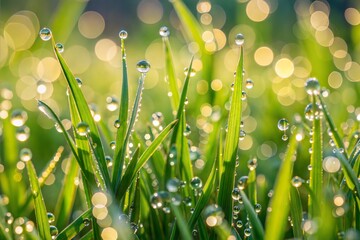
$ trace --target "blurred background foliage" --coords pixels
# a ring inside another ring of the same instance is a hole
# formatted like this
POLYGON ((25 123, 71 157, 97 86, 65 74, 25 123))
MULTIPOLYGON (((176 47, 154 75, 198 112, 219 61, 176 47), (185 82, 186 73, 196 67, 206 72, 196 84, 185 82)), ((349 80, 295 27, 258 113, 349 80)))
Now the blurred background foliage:
MULTIPOLYGON (((277 128, 277 121, 284 116, 293 123, 304 116, 304 108, 309 101, 303 85, 308 77, 317 77, 324 88, 323 92, 337 126, 345 137, 360 119, 359 93, 360 67, 360 2, 356 0, 309 1, 305 0, 257 0, 207 1, 184 0, 186 4, 200 23, 206 54, 210 55, 208 63, 202 62, 200 47, 185 34, 170 2, 154 0, 91 1, 77 0, 0 0, 0 117, 5 118, 15 109, 25 109, 29 115, 26 124, 30 130, 29 140, 19 141, 20 147, 31 147, 36 168, 42 169, 55 153, 58 147, 65 144, 63 137, 55 130, 53 122, 38 112, 36 98, 45 101, 60 115, 66 127, 71 128, 66 100, 66 85, 49 43, 41 41, 37 34, 42 27, 50 27, 56 40, 64 44, 65 48, 63 55, 74 73, 83 83, 82 89, 89 103, 93 103, 104 122, 112 128, 116 116, 107 102, 107 97, 119 98, 121 87, 121 61, 118 32, 125 28, 129 34, 126 44, 129 72, 131 99, 137 86, 138 74, 134 66, 139 59, 147 59, 152 67, 147 76, 138 131, 144 133, 153 112, 162 111, 168 124, 172 119, 168 88, 164 78, 164 57, 162 41, 158 33, 161 26, 168 26, 171 32, 170 36, 179 84, 184 80, 184 70, 193 55, 196 74, 191 80, 188 97, 187 115, 192 131, 190 138, 195 146, 202 148, 206 143, 206 136, 212 131, 219 116, 226 114, 231 86, 239 52, 234 43, 235 34, 242 33, 245 37, 245 79, 251 79, 254 84, 253 88, 246 89, 247 98, 244 102, 243 126, 246 136, 240 143, 240 174, 247 171, 246 163, 249 158, 256 157, 260 159, 258 169, 258 183, 268 190, 272 184, 281 154, 287 145, 281 139, 282 133, 277 128)), ((306 169, 309 162, 309 141, 304 139, 295 168, 295 174, 307 180, 308 176, 306 169)), ((54 175, 48 179, 47 185, 56 185, 49 188, 45 186, 44 191, 50 210, 55 207, 50 205, 57 196, 51 193, 62 184, 54 175)), ((204 163, 198 162, 199 173, 204 163)), ((62 170, 58 169, 55 174, 62 175, 62 170)), ((65 157, 70 153, 66 146, 65 157)))

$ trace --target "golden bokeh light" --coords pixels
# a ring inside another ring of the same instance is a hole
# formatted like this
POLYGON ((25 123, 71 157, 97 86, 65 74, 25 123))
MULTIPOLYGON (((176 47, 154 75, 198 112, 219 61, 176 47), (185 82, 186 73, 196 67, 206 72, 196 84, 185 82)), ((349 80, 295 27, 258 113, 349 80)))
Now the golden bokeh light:
POLYGON ((347 8, 344 13, 346 21, 350 24, 354 26, 356 26, 360 24, 360 13, 357 9, 353 8, 347 8))
POLYGON ((275 71, 278 76, 282 78, 287 78, 291 76, 294 72, 294 63, 289 59, 284 57, 278 60, 275 65, 275 71))
POLYGON ((246 8, 246 13, 249 18, 250 19, 255 22, 260 22, 265 20, 269 15, 270 11, 270 7, 268 3, 266 1, 262 0, 250 0, 247 5, 246 8))
POLYGON ((254 59, 257 64, 261 66, 267 66, 271 64, 274 58, 274 56, 273 52, 270 47, 262 46, 264 47, 260 47, 255 51, 254 55, 254 59))
POLYGON ((114 41, 105 38, 98 41, 95 46, 95 53, 98 58, 103 61, 110 61, 116 56, 118 49, 118 48, 114 41))
POLYGON ((163 8, 161 4, 158 0, 142 0, 139 4, 137 8, 137 14, 139 19, 143 22, 147 24, 154 24, 158 22, 162 19, 163 15, 163 8))
POLYGON ((87 11, 80 16, 78 23, 78 27, 79 31, 83 36, 87 38, 92 39, 96 38, 101 35, 105 28, 105 21, 101 14, 95 11, 87 11))

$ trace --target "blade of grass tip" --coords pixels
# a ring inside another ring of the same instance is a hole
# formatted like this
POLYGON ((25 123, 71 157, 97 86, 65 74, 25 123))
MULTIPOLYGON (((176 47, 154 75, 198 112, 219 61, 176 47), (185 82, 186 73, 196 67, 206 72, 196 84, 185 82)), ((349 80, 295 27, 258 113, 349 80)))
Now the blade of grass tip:
POLYGON ((353 149, 349 157, 349 162, 350 164, 353 168, 355 170, 356 159, 359 157, 360 153, 360 141, 358 141, 353 148, 353 149))
POLYGON ((47 212, 44 200, 41 191, 36 173, 34 166, 31 160, 26 162, 27 171, 28 173, 31 190, 34 201, 35 215, 37 224, 37 228, 39 233, 39 237, 42 239, 51 239, 50 230, 50 226, 48 221, 47 212))
MULTIPOLYGON (((245 208, 249 217, 249 219, 252 225, 252 231, 254 235, 254 239, 259 240, 265 239, 264 238, 264 230, 262 225, 252 205, 244 192, 245 191, 240 190, 240 192, 244 205, 245 208)), ((275 239, 271 237, 272 238, 265 238, 268 239, 275 239)), ((278 220, 274 221, 277 222, 277 221, 278 220)))
POLYGON ((179 105, 179 95, 177 81, 175 74, 175 71, 173 59, 170 43, 168 37, 163 37, 164 48, 165 54, 165 68, 166 72, 165 73, 167 81, 169 85, 169 89, 172 94, 171 98, 171 104, 173 112, 177 112, 176 111, 179 105))
POLYGON ((94 149, 94 154, 98 162, 100 172, 102 176, 105 183, 106 188, 110 187, 110 178, 106 162, 102 144, 99 133, 98 129, 92 116, 89 107, 83 94, 73 74, 69 68, 67 64, 61 55, 56 47, 54 38, 52 38, 53 47, 56 55, 68 84, 70 90, 75 101, 76 108, 78 112, 82 122, 84 122, 88 124, 90 130, 89 137, 96 147, 94 149))
POLYGON ((196 223, 199 219, 201 213, 206 206, 210 199, 211 195, 213 192, 215 179, 216 173, 217 172, 215 164, 214 164, 213 168, 203 188, 203 192, 197 202, 193 212, 189 220, 188 224, 190 229, 194 228, 196 223))
POLYGON ((266 231, 265 235, 265 239, 283 239, 287 222, 288 215, 290 207, 290 198, 289 200, 291 185, 291 178, 293 170, 294 160, 298 143, 296 140, 296 130, 292 135, 290 139, 286 153, 279 170, 276 179, 274 189, 274 195, 271 199, 269 206, 271 210, 268 214, 266 220, 266 225, 265 227, 266 231))
POLYGON ((187 240, 191 240, 192 239, 192 235, 187 223, 184 216, 182 215, 181 211, 177 205, 171 204, 171 208, 176 218, 176 220, 175 220, 180 232, 180 234, 182 237, 181 239, 187 240))
POLYGON ((74 157, 70 157, 67 161, 65 174, 61 190, 60 191, 59 197, 57 201, 54 213, 56 217, 56 225, 59 230, 64 228, 68 222, 70 218, 72 209, 75 201, 77 187, 74 183, 79 174, 79 167, 74 157))
POLYGON ((344 154, 346 159, 348 159, 347 152, 345 151, 345 147, 343 141, 342 141, 338 132, 332 119, 325 103, 323 98, 321 94, 317 95, 319 96, 320 103, 322 107, 325 118, 328 125, 331 133, 333 137, 335 145, 340 149, 344 149, 344 154))
POLYGON ((294 187, 290 187, 290 208, 292 224, 294 238, 297 239, 303 239, 303 234, 301 225, 302 223, 302 215, 303 211, 302 207, 301 200, 298 189, 294 187))
POLYGON ((78 235, 81 230, 90 225, 91 220, 90 219, 92 216, 92 209, 88 209, 83 213, 76 219, 71 223, 62 231, 59 233, 56 239, 59 240, 65 240, 74 238, 77 234, 78 235))
MULTIPOLYGON (((320 205, 322 201, 323 190, 322 192, 322 179, 323 175, 322 160, 323 149, 322 126, 322 119, 319 117, 314 117, 312 130, 314 131, 312 136, 313 140, 311 148, 312 150, 310 158, 311 171, 310 172, 310 183, 309 185, 315 195, 316 200, 320 205)), ((309 213, 312 218, 316 217, 320 215, 320 209, 316 207, 313 203, 314 199, 310 196, 308 204, 309 206, 309 213)), ((313 97, 313 106, 315 107, 317 103, 315 97, 313 97)))
POLYGON ((355 172, 354 172, 349 163, 345 158, 343 154, 337 149, 334 150, 335 155, 339 160, 341 164, 343 173, 344 173, 344 178, 345 176, 347 186, 352 190, 358 199, 360 199, 360 184, 357 177, 356 176, 355 172))
POLYGON ((232 94, 231 105, 229 113, 228 126, 224 148, 224 157, 223 155, 224 163, 224 169, 221 175, 220 186, 222 186, 219 191, 218 196, 218 203, 224 212, 225 214, 225 219, 229 222, 230 226, 232 222, 232 200, 231 193, 234 187, 234 180, 236 159, 238 147, 240 128, 242 109, 241 94, 242 96, 243 68, 243 49, 241 46, 240 51, 240 57, 239 62, 237 68, 235 80, 233 93, 232 94))
POLYGON ((127 62, 126 60, 125 39, 121 39, 122 66, 123 70, 122 75, 122 86, 121 93, 120 108, 119 112, 118 119, 120 123, 120 126, 117 131, 116 136, 116 143, 114 155, 113 165, 112 182, 114 191, 116 186, 117 181, 121 178, 121 176, 125 153, 127 148, 125 147, 127 146, 125 141, 126 137, 126 132, 128 128, 128 121, 127 123, 128 115, 129 102, 128 89, 127 62))
POLYGON ((152 143, 146 149, 139 158, 137 162, 135 167, 130 172, 129 167, 128 167, 124 174, 122 178, 122 183, 119 188, 118 192, 116 192, 116 196, 118 199, 122 197, 125 193, 131 183, 136 175, 137 172, 143 167, 146 162, 152 155, 157 149, 177 123, 177 120, 176 120, 172 122, 166 127, 164 129, 152 143))
MULTIPOLYGON (((118 153, 120 154, 118 158, 119 162, 119 168, 113 173, 117 176, 113 177, 114 182, 113 183, 115 193, 119 190, 121 177, 122 177, 122 168, 125 159, 128 142, 134 127, 134 125, 137 120, 140 109, 141 103, 142 93, 144 84, 145 74, 141 74, 140 78, 139 79, 139 83, 133 107, 131 116, 129 122, 125 138, 122 144, 121 151, 118 153)), ((115 167, 112 168, 115 169, 115 167)))

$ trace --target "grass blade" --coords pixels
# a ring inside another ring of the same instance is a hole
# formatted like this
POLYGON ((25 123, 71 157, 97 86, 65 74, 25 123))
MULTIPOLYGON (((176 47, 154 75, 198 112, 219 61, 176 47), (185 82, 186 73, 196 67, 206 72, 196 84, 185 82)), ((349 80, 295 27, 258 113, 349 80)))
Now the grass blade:
MULTIPOLYGON (((250 221, 253 227, 252 230, 253 230, 254 238, 255 239, 260 240, 264 239, 264 230, 262 225, 254 209, 246 195, 241 189, 240 192, 240 193, 243 200, 244 206, 248 214, 249 218, 250 221)), ((268 239, 275 239, 271 237, 272 238, 265 238, 268 239)))
POLYGON ((88 209, 75 220, 70 224, 62 231, 59 234, 56 239, 59 240, 65 240, 74 238, 81 230, 90 224, 90 219, 92 216, 92 209, 88 209))
POLYGON ((176 223, 180 230, 180 235, 183 237, 180 239, 190 240, 192 239, 192 235, 186 221, 179 208, 179 207, 172 204, 171 203, 171 208, 176 218, 176 223))
POLYGON ((116 183, 120 180, 122 171, 125 153, 127 149, 126 138, 126 132, 128 129, 128 121, 127 123, 128 115, 128 107, 129 103, 128 88, 127 64, 126 58, 125 45, 125 39, 121 39, 122 64, 123 71, 122 74, 122 84, 120 108, 118 119, 120 122, 120 126, 117 131, 116 140, 116 145, 114 155, 114 159, 112 179, 113 189, 116 189, 116 183))
POLYGON ((152 155, 157 149, 167 136, 177 123, 176 119, 175 121, 172 122, 166 127, 164 129, 145 151, 142 154, 139 158, 136 165, 131 171, 127 169, 124 174, 122 178, 122 183, 119 188, 118 192, 116 194, 117 198, 121 198, 125 193, 128 188, 135 177, 137 172, 143 167, 146 162, 152 155))
POLYGON ((127 147, 129 139, 134 127, 135 122, 136 122, 141 104, 142 92, 144 83, 145 75, 146 74, 142 74, 139 80, 139 83, 133 107, 132 112, 124 141, 122 143, 121 152, 119 152, 119 157, 117 156, 115 157, 119 158, 119 165, 117 170, 115 173, 116 176, 113 178, 116 182, 113 182, 114 188, 114 192, 117 192, 120 186, 120 182, 122 174, 122 168, 126 154, 127 147))
POLYGON ((288 214, 290 207, 290 198, 289 200, 291 185, 291 179, 293 168, 294 161, 293 160, 294 156, 296 153, 297 144, 296 137, 296 131, 291 137, 289 143, 284 159, 280 167, 276 180, 274 188, 274 194, 269 205, 272 211, 268 213, 266 221, 266 232, 265 239, 270 239, 279 240, 284 238, 285 229, 287 221, 288 214))
POLYGON ((290 209, 292 222, 293 228, 293 234, 296 239, 302 239, 303 237, 302 226, 301 228, 302 220, 302 215, 303 211, 300 197, 298 189, 294 187, 290 187, 290 209))
MULTIPOLYGON (((322 200, 322 179, 323 175, 322 160, 323 149, 322 128, 322 119, 319 117, 314 117, 313 124, 313 134, 312 136, 313 140, 311 148, 312 149, 310 163, 312 169, 310 172, 310 183, 309 185, 315 195, 316 201, 321 204, 322 200)), ((313 204, 314 200, 311 196, 309 199, 309 213, 311 217, 316 217, 320 215, 320 209, 313 204)), ((313 101, 313 108, 317 104, 314 96, 313 101)))
POLYGON ((98 162, 100 172, 105 183, 105 187, 108 188, 110 185, 110 178, 109 173, 107 169, 107 166, 104 153, 103 148, 98 129, 92 116, 89 107, 81 90, 75 78, 64 59, 56 48, 54 38, 53 40, 53 47, 58 60, 60 64, 72 95, 74 97, 76 108, 79 114, 81 121, 87 123, 89 127, 90 131, 89 138, 91 139, 92 143, 96 145, 94 149, 94 154, 98 162))
POLYGON ((62 229, 65 227, 69 220, 75 199, 77 186, 74 183, 75 179, 79 174, 79 167, 74 157, 70 157, 67 164, 66 169, 66 174, 65 174, 62 186, 56 206, 54 213, 56 217, 57 215, 56 221, 56 225, 58 229, 62 229))
POLYGON ((231 106, 230 109, 228 123, 228 131, 226 135, 226 139, 224 147, 224 169, 221 175, 220 185, 223 186, 219 192, 218 199, 218 203, 224 212, 225 214, 225 219, 229 222, 230 226, 232 222, 232 200, 231 193, 234 187, 234 182, 235 166, 238 146, 241 120, 242 108, 241 96, 242 92, 243 73, 243 49, 241 46, 240 51, 240 57, 239 62, 237 68, 234 86, 234 90, 232 94, 231 106))
MULTIPOLYGON (((256 168, 252 168, 254 169, 250 169, 248 176, 248 178, 247 182, 248 186, 247 185, 248 190, 249 200, 254 207, 257 202, 257 198, 256 181, 256 168)), ((256 159, 254 160, 249 160, 252 161, 256 161, 256 159)))
POLYGON ((34 166, 32 162, 27 160, 26 165, 27 169, 32 193, 34 201, 35 214, 36 218, 39 235, 41 239, 51 239, 49 222, 48 221, 47 212, 44 200, 41 191, 40 187, 34 166))

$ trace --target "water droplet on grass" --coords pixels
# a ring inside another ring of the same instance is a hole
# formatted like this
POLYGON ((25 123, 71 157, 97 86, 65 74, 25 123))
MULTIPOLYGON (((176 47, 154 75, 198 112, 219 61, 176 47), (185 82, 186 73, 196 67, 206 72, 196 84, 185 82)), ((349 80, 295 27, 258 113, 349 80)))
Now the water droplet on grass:
POLYGON ((257 166, 257 159, 255 158, 253 158, 249 160, 247 164, 248 167, 250 171, 255 170, 257 166))
POLYGON ((63 53, 64 51, 64 45, 61 43, 56 43, 55 48, 56 46, 56 48, 59 53, 63 53))
POLYGON ((120 120, 118 119, 116 119, 114 123, 114 127, 116 128, 120 128, 121 124, 120 125, 120 120))
POLYGON ((297 188, 301 186, 304 181, 303 179, 297 176, 294 176, 291 181, 292 185, 297 188))
POLYGON ((110 143, 110 147, 113 151, 114 150, 116 146, 116 142, 115 141, 111 141, 110 143))
POLYGON ((317 79, 315 78, 310 78, 306 81, 305 86, 306 92, 310 95, 319 95, 320 93, 320 85, 317 79))
POLYGON ((169 27, 163 26, 159 29, 159 33, 161 37, 168 37, 170 34, 170 32, 168 28, 169 27))
POLYGON ((180 186, 180 180, 176 178, 172 178, 168 180, 166 184, 166 187, 169 192, 177 192, 180 186))
POLYGON ((323 114, 321 105, 317 104, 317 103, 314 105, 311 103, 307 105, 305 109, 305 118, 310 121, 313 121, 314 119, 318 119, 322 117, 323 114))
POLYGON ((191 129, 190 125, 186 124, 186 126, 183 134, 185 135, 183 136, 189 136, 191 133, 191 129))
POLYGON ((31 150, 27 148, 23 148, 22 150, 21 148, 20 155, 20 160, 24 162, 30 161, 32 158, 32 154, 31 150))
POLYGON ((252 89, 254 85, 253 81, 251 79, 247 79, 245 85, 246 88, 248 89, 252 89))
POLYGON ((24 125, 20 127, 16 130, 16 139, 19 141, 23 142, 27 140, 29 138, 30 134, 30 128, 24 125))
POLYGON ((250 228, 246 228, 244 231, 244 235, 247 237, 249 237, 251 234, 251 229, 250 228))
POLYGON ((242 91, 241 100, 243 100, 243 101, 247 99, 247 95, 245 91, 242 91))
POLYGON ((129 36, 128 35, 127 31, 123 30, 122 29, 119 33, 119 38, 121 39, 125 39, 129 36))
POLYGON ((83 220, 83 224, 86 226, 89 226, 91 222, 88 218, 86 218, 83 220))
POLYGON ((109 111, 113 111, 117 110, 119 106, 119 102, 117 98, 113 96, 110 96, 106 98, 107 108, 109 111))
POLYGON ((284 131, 288 130, 289 126, 289 123, 287 119, 283 118, 278 121, 278 125, 277 125, 279 130, 282 131, 284 131))
POLYGON ((56 237, 58 234, 58 230, 56 226, 50 225, 50 234, 52 238, 52 239, 56 239, 56 237))
POLYGON ((143 73, 147 73, 149 71, 151 66, 150 66, 149 62, 145 60, 142 60, 138 62, 136 66, 137 70, 139 71, 137 72, 143 73))
POLYGON ((51 39, 52 37, 52 33, 50 29, 48 28, 42 28, 39 33, 40 38, 44 41, 47 41, 51 39))
POLYGON ((262 208, 261 204, 257 203, 257 205, 256 203, 254 208, 256 213, 260 213, 262 208))
POLYGON ((202 180, 198 177, 193 177, 191 180, 190 185, 192 189, 196 190, 202 188, 202 180))
POLYGON ((168 192, 164 191, 158 191, 160 192, 156 192, 150 197, 150 201, 152 208, 156 209, 160 208, 164 208, 166 205, 166 204, 170 202, 170 194, 168 192))
POLYGON ((232 199, 235 200, 239 200, 240 198, 240 190, 238 188, 234 188, 232 192, 232 199))
POLYGON ((90 134, 90 129, 88 124, 84 122, 81 122, 77 125, 76 130, 77 134, 81 136, 86 136, 89 132, 90 134))
POLYGON ((151 121, 154 127, 159 127, 163 121, 164 120, 163 115, 161 112, 157 112, 153 113, 151 117, 151 121))
MULTIPOLYGON (((190 77, 193 77, 197 74, 196 73, 195 69, 191 68, 190 71, 190 77)), ((187 76, 189 69, 187 66, 185 69, 184 67, 184 72, 185 76, 187 76)))
POLYGON ((244 43, 244 38, 243 34, 240 33, 236 35, 235 38, 235 44, 239 46, 242 46, 244 43))
POLYGON ((243 224, 241 220, 237 220, 236 222, 236 226, 239 228, 242 228, 243 226, 243 224))
POLYGON ((55 222, 55 217, 53 213, 49 212, 47 214, 48 221, 50 224, 54 222, 55 222))
POLYGON ((82 80, 80 78, 76 77, 75 80, 76 80, 79 87, 82 87, 82 80))
POLYGON ((5 223, 9 225, 11 225, 13 223, 14 219, 13 215, 9 212, 7 212, 4 217, 5 223))
POLYGON ((11 115, 11 122, 13 126, 19 127, 24 125, 28 118, 28 116, 26 112, 22 110, 18 109, 14 109, 11 115))
POLYGON ((238 187, 240 190, 244 190, 246 188, 247 184, 248 176, 243 176, 239 178, 238 181, 238 187))

